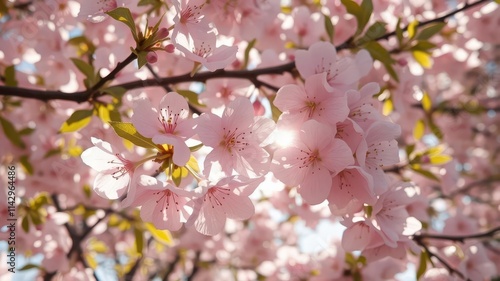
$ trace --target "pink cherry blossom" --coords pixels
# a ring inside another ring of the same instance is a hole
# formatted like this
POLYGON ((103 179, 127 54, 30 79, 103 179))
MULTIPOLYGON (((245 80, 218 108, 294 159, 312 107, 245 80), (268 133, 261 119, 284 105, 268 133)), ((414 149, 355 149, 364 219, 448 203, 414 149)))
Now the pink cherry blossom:
POLYGON ((199 184, 202 189, 202 195, 193 201, 194 207, 194 212, 187 225, 194 225, 197 231, 206 235, 214 235, 220 233, 223 229, 227 219, 244 220, 249 218, 253 215, 255 210, 252 202, 248 197, 258 186, 265 178, 258 178, 250 179, 240 176, 225 177, 216 183, 204 181, 199 184))
POLYGON ((274 103, 283 113, 280 120, 286 124, 291 123, 299 126, 305 121, 311 119, 334 126, 338 122, 344 121, 348 114, 347 99, 344 93, 335 92, 333 88, 326 83, 326 73, 321 73, 316 75, 312 75, 306 79, 305 86, 293 85, 284 85, 277 93, 274 103))
POLYGON ((249 90, 250 85, 249 81, 240 79, 214 79, 207 81, 205 90, 199 96, 199 100, 206 105, 211 108, 217 108, 228 104, 236 98, 236 97, 241 96, 248 97, 251 92, 249 90))
POLYGON ((118 7, 117 0, 97 0, 95 1, 84 1, 80 3, 80 9, 79 16, 84 17, 91 22, 96 23, 102 22, 106 17, 105 13, 118 7))
POLYGON ((172 38, 174 38, 180 33, 187 35, 189 34, 195 37, 202 36, 207 33, 212 29, 209 25, 209 23, 204 19, 205 15, 205 9, 206 0, 176 0, 172 1, 175 8, 176 14, 173 20, 175 24, 172 38))
POLYGON ((330 191, 332 180, 332 174, 335 175, 340 172, 349 165, 353 164, 353 160, 352 153, 346 143, 333 137, 335 134, 330 127, 314 120, 309 120, 304 123, 301 128, 298 141, 292 146, 276 150, 274 154, 272 163, 271 170, 277 179, 290 186, 299 186, 298 191, 307 203, 312 205, 321 203, 326 199, 330 191))
POLYGON ((303 78, 307 78, 314 74, 323 73, 327 74, 326 79, 331 86, 338 90, 344 91, 353 88, 353 85, 358 82, 360 78, 366 75, 369 71, 373 62, 369 54, 366 50, 362 50, 357 53, 354 59, 346 57, 337 60, 336 48, 331 43, 320 41, 310 46, 309 50, 299 50, 295 53, 297 69, 303 78))
POLYGON ((177 33, 173 38, 175 47, 188 59, 194 62, 200 63, 210 71, 214 71, 218 69, 222 69, 232 63, 236 59, 236 55, 238 48, 237 46, 226 46, 228 45, 217 46, 216 41, 216 35, 213 31, 208 33, 193 37, 189 34, 177 33))
POLYGON ((134 114, 132 117, 132 122, 139 133, 144 136, 152 139, 155 144, 168 144, 174 146, 173 161, 177 166, 184 166, 190 158, 191 152, 184 141, 194 135, 193 128, 195 124, 193 120, 188 118, 189 112, 189 108, 187 102, 184 97, 175 92, 170 92, 161 99, 158 109, 153 108, 149 100, 145 99, 140 99, 135 102, 134 114))
POLYGON ((399 152, 396 139, 400 133, 400 126, 386 121, 377 121, 371 125, 366 132, 365 139, 366 142, 362 141, 359 146, 356 155, 358 161, 373 178, 375 186, 374 186, 376 194, 380 194, 388 189, 388 181, 384 172, 383 168, 386 167, 397 164, 399 161, 399 152))
POLYGON ((119 153, 107 142, 92 137, 91 139, 94 146, 84 151, 81 156, 83 162, 98 172, 94 182, 94 191, 103 198, 111 199, 111 200, 120 198, 127 190, 131 182, 131 177, 135 169, 134 163, 123 156, 119 153))
POLYGON ((186 205, 194 195, 193 193, 183 189, 175 187, 174 183, 160 181, 155 178, 145 175, 141 175, 137 183, 138 187, 135 197, 131 203, 132 206, 142 206, 140 214, 144 221, 153 223, 159 229, 167 229, 173 231, 179 230, 184 222, 186 222, 190 215, 192 210, 186 205))
POLYGON ((210 174, 213 164, 218 163, 226 175, 231 175, 233 170, 244 176, 251 174, 262 174, 269 164, 269 153, 262 148, 271 142, 270 136, 275 126, 274 122, 268 118, 260 117, 254 117, 254 110, 250 101, 246 98, 238 97, 226 107, 221 117, 211 113, 205 113, 200 116, 196 130, 203 144, 214 149, 207 156, 205 160, 205 174, 210 174))
POLYGON ((298 46, 308 46, 312 44, 318 40, 324 33, 324 22, 322 14, 317 12, 312 14, 309 9, 305 6, 301 6, 293 9, 292 14, 287 17, 283 23, 282 27, 286 36, 288 40, 294 42, 298 46))
POLYGON ((333 214, 353 214, 361 210, 364 204, 371 205, 376 202, 376 197, 373 188, 373 180, 371 176, 360 167, 352 166, 354 167, 348 167, 334 177, 332 182, 332 186, 328 198, 329 205, 333 214))

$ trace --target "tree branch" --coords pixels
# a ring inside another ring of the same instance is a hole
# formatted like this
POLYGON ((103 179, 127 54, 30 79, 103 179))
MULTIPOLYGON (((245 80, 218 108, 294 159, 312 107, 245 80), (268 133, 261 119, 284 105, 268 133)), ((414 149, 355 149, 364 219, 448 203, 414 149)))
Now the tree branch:
MULTIPOLYGON (((257 79, 257 76, 271 74, 281 74, 285 72, 292 72, 295 67, 294 61, 277 66, 250 70, 237 70, 233 71, 221 70, 217 70, 213 72, 206 72, 196 73, 192 78, 189 73, 182 75, 176 76, 135 81, 116 85, 124 88, 128 90, 153 86, 165 86, 185 82, 205 82, 210 79, 221 78, 238 78, 250 80, 251 82, 256 83, 256 87, 263 86, 276 91, 276 87, 257 79)), ((72 101, 79 103, 90 101, 99 95, 99 89, 109 81, 113 80, 118 73, 127 65, 131 62, 136 59, 136 55, 132 53, 123 62, 119 63, 115 69, 90 89, 71 93, 67 93, 59 91, 38 90, 5 86, 0 86, 0 95, 9 96, 14 96, 41 100, 46 101, 54 99, 72 101)), ((460 8, 455 9, 440 17, 419 23, 418 27, 425 26, 437 22, 443 22, 448 18, 458 13, 492 0, 479 0, 472 3, 467 3, 460 8)), ((353 47, 350 39, 336 47, 337 51, 353 47)), ((383 40, 395 36, 396 32, 392 31, 374 39, 376 41, 383 40)), ((407 30, 409 26, 405 26, 402 30, 407 30)))

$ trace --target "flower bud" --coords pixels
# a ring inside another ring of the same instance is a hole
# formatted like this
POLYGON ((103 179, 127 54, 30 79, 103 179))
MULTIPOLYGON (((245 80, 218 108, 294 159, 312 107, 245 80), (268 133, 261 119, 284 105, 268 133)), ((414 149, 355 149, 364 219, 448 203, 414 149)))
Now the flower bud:
POLYGON ((160 28, 157 32, 157 38, 160 39, 166 38, 169 34, 169 30, 166 28, 160 28))
POLYGON ((173 53, 175 49, 175 46, 173 44, 169 44, 165 46, 165 51, 169 53, 173 53))
POLYGON ((148 63, 153 64, 157 62, 158 58, 156 53, 154 52, 150 52, 146 55, 146 59, 148 63))

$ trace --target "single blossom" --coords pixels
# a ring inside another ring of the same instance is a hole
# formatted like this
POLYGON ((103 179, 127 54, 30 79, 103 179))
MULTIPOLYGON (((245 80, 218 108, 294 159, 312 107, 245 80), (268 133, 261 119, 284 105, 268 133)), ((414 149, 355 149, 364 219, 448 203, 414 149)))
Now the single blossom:
POLYGON ((84 17, 88 20, 94 23, 98 23, 103 21, 106 17, 105 13, 118 7, 117 0, 97 0, 95 1, 84 1, 80 2, 80 10, 78 16, 80 17, 84 17))
POLYGON ((83 162, 98 172, 94 182, 93 188, 98 195, 111 200, 120 198, 127 190, 131 182, 132 175, 134 171, 135 167, 133 162, 127 159, 121 154, 116 151, 109 143, 93 137, 90 139, 95 146, 85 150, 81 155, 83 162))
POLYGON ((369 54, 366 50, 362 50, 357 53, 354 59, 347 57, 338 59, 336 49, 334 45, 328 42, 319 41, 315 43, 307 50, 297 50, 295 54, 297 69, 302 77, 306 79, 312 75, 322 73, 326 73, 326 79, 329 85, 342 92, 349 89, 355 89, 354 85, 359 82, 360 78, 368 74, 372 66, 373 61, 369 54))
POLYGON ((221 117, 211 113, 206 113, 200 116, 196 130, 203 144, 214 149, 207 156, 205 160, 205 173, 209 175, 213 165, 217 163, 226 175, 231 175, 233 170, 244 176, 249 176, 249 174, 254 174, 258 175, 264 173, 269 163, 269 153, 262 148, 269 144, 271 139, 270 136, 274 129, 275 125, 273 121, 267 118, 254 116, 254 110, 250 101, 246 98, 238 97, 226 107, 221 117))
POLYGON ((251 179, 240 176, 225 177, 216 183, 202 181, 199 185, 202 190, 202 195, 193 201, 194 207, 193 213, 187 225, 194 225, 197 231, 205 235, 215 235, 219 233, 223 230, 227 218, 237 220, 245 220, 250 218, 255 212, 254 206, 249 197, 258 186, 264 179, 263 177, 251 179))
POLYGON ((345 93, 336 92, 325 80, 327 74, 321 73, 307 77, 304 86, 294 85, 285 85, 278 91, 274 101, 274 105, 283 112, 280 118, 285 125, 291 124, 300 126, 305 120, 313 119, 317 121, 335 126, 337 122, 343 122, 348 115, 349 111, 347 104, 347 99, 345 93))
POLYGON ((139 133, 144 136, 152 139, 155 144, 168 144, 173 146, 173 162, 178 166, 184 166, 189 160, 191 152, 184 141, 194 135, 193 129, 195 122, 189 118, 189 108, 187 102, 184 97, 175 92, 170 92, 162 98, 158 109, 154 108, 148 99, 140 99, 136 101, 132 122, 139 133))
POLYGON ((161 181, 146 175, 141 175, 138 179, 137 186, 138 184, 137 192, 131 203, 132 206, 141 206, 140 216, 144 221, 153 223, 157 229, 167 229, 173 231, 179 230, 189 217, 192 210, 187 204, 194 195, 192 192, 176 187, 173 183, 161 181))
POLYGON ((226 46, 228 45, 217 46, 217 36, 212 30, 211 32, 194 36, 190 34, 178 33, 173 38, 175 47, 188 59, 194 62, 199 63, 206 67, 209 71, 213 71, 224 68, 236 60, 236 55, 238 48, 237 46, 226 46))
POLYGON ((298 191, 308 204, 318 204, 324 201, 327 197, 330 191, 332 184, 332 174, 335 175, 348 166, 354 163, 352 153, 346 143, 341 140, 334 138, 335 134, 333 130, 327 125, 318 122, 314 120, 308 120, 302 126, 299 135, 299 139, 292 146, 276 150, 274 154, 271 169, 277 179, 290 186, 299 186, 298 191))

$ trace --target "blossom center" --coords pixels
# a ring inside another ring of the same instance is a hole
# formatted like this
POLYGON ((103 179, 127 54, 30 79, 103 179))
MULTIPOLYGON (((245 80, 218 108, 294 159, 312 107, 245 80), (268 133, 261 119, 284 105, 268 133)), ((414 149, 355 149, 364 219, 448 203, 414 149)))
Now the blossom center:
POLYGON ((319 156, 319 152, 317 149, 313 151, 309 151, 301 150, 304 156, 296 158, 301 161, 302 161, 301 165, 299 166, 300 170, 302 168, 310 167, 308 166, 314 165, 318 162, 322 160, 321 159, 319 156))
POLYGON ((247 132, 238 132, 238 128, 237 127, 234 131, 228 130, 225 129, 227 128, 223 128, 224 134, 223 140, 219 144, 224 147, 229 151, 231 152, 233 148, 237 149, 238 153, 244 150, 249 144, 245 139, 246 133, 247 132))
MULTIPOLYGON (((180 113, 174 113, 173 114, 168 105, 167 108, 162 108, 159 115, 158 119, 162 125, 163 129, 166 134, 173 134, 178 124, 179 116, 180 118, 180 113)), ((181 109, 181 113, 183 109, 181 109)))
POLYGON ((122 156, 116 152, 115 156, 117 157, 117 160, 112 160, 107 162, 109 163, 118 165, 115 170, 112 174, 112 177, 116 180, 126 175, 128 175, 132 173, 134 169, 134 164, 130 161, 126 159, 122 156))

